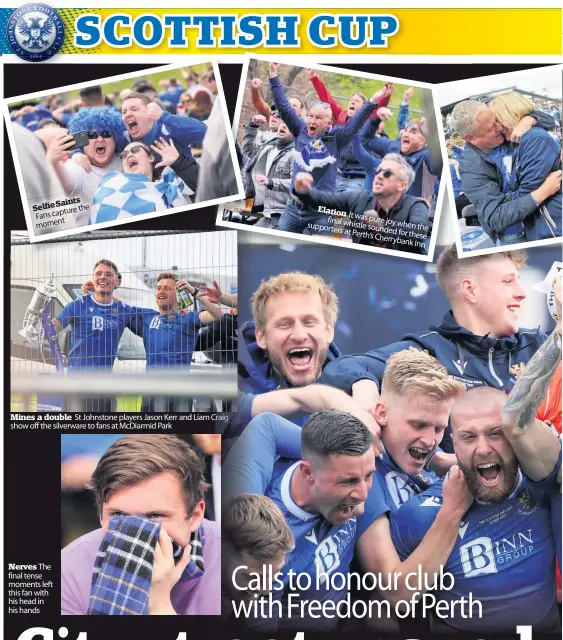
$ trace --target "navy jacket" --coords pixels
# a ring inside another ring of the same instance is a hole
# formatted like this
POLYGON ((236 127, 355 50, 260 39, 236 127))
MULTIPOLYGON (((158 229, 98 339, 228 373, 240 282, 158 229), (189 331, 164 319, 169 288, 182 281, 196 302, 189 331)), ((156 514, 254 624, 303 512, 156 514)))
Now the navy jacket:
POLYGON ((376 129, 379 123, 379 119, 375 118, 364 127, 359 137, 360 141, 367 151, 381 158, 390 153, 396 153, 402 156, 409 164, 415 172, 415 179, 408 192, 409 196, 422 197, 423 165, 426 164, 428 171, 434 175, 440 175, 442 168, 441 160, 435 163, 431 152, 427 146, 409 155, 401 154, 401 139, 393 140, 388 138, 375 136, 376 129))
MULTIPOLYGON (((314 137, 308 136, 306 123, 299 117, 288 101, 279 77, 270 78, 270 85, 273 97, 281 118, 294 136, 296 152, 300 152, 315 139, 321 140, 332 157, 332 162, 313 168, 312 172, 315 187, 328 191, 335 191, 337 173, 337 163, 343 150, 352 140, 378 105, 368 100, 362 107, 345 125, 332 126, 325 134, 314 137)), ((292 186, 293 188, 296 172, 302 171, 296 161, 292 177, 292 186)))
MULTIPOLYGON (((513 194, 503 193, 503 176, 496 163, 482 151, 470 143, 467 143, 460 161, 459 170, 464 192, 476 209, 479 221, 483 229, 495 243, 500 233, 517 222, 524 223, 527 237, 529 233, 533 235, 533 216, 532 223, 525 223, 525 219, 535 213, 538 207, 530 194, 535 188, 513 194)), ((547 114, 538 111, 531 114, 536 118, 538 126, 544 129, 549 129, 556 125, 553 119, 547 114)), ((526 143, 526 148, 530 150, 533 138, 529 138, 530 144, 526 143)))
MULTIPOLYGON (((534 127, 527 132, 523 136, 513 155, 513 163, 511 179, 511 199, 520 198, 532 192, 540 186, 551 172, 561 168, 561 145, 544 130, 540 127, 534 127)), ((527 241, 532 241, 556 237, 560 238, 562 234, 562 195, 561 190, 543 202, 533 215, 526 217, 523 222, 527 241)))
POLYGON ((516 334, 500 339, 487 336, 478 336, 461 327, 455 320, 451 312, 446 313, 440 325, 429 327, 427 331, 406 335, 403 340, 362 354, 344 356, 328 364, 325 368, 319 382, 337 387, 351 394, 352 385, 358 380, 367 379, 374 381, 380 386, 387 360, 394 353, 412 347, 427 351, 446 367, 450 375, 466 384, 467 388, 486 385, 497 388, 509 393, 514 385, 519 373, 546 339, 545 335, 538 330, 520 329, 516 334))
MULTIPOLYGON (((430 234, 429 208, 424 200, 404 194, 396 204, 387 212, 389 222, 381 229, 381 235, 390 240, 380 242, 376 239, 372 239, 374 233, 367 235, 365 230, 351 228, 351 232, 354 242, 372 246, 381 246, 389 249, 419 254, 426 254, 424 247, 424 239, 430 234), (410 237, 408 231, 401 227, 402 223, 417 225, 413 230, 417 237, 410 237)), ((359 221, 365 211, 377 209, 377 199, 373 193, 365 191, 347 191, 339 193, 327 193, 313 187, 307 194, 301 194, 294 191, 294 195, 300 199, 309 210, 321 206, 346 212, 351 215, 353 220, 359 221)))
MULTIPOLYGON (((239 330, 238 373, 239 409, 231 424, 230 436, 234 435, 232 426, 238 426, 244 428, 251 417, 252 400, 254 395, 265 393, 281 388, 287 388, 287 381, 278 379, 268 358, 265 351, 256 343, 255 323, 251 321, 245 323, 239 330)), ((330 343, 326 363, 333 361, 341 355, 335 343, 330 343)))

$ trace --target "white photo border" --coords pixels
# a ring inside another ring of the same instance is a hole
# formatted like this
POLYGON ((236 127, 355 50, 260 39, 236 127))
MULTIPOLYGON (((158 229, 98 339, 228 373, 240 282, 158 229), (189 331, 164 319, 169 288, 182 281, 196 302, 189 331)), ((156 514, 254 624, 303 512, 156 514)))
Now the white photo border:
MULTIPOLYGON (((94 81, 73 84, 42 91, 2 99, 1 106, 5 122, 16 174, 25 217, 31 243, 41 242, 74 235, 81 233, 118 226, 138 221, 161 217, 176 213, 187 212, 209 206, 231 202, 244 197, 244 193, 241 174, 237 158, 234 139, 228 134, 230 130, 228 113, 222 83, 216 58, 194 58, 190 56, 188 62, 175 62, 171 64, 128 73, 105 77, 94 81), (217 86, 217 99, 220 105, 236 179, 238 190, 237 194, 202 202, 196 202, 180 207, 133 216, 129 219, 120 219, 108 222, 99 223, 50 233, 36 234, 32 220, 22 172, 8 107, 13 103, 53 95, 54 93, 71 91, 96 84, 103 84, 118 80, 131 79, 165 71, 171 71, 192 66, 198 64, 212 64, 217 86)), ((187 222, 185 228, 190 228, 187 222)))
MULTIPOLYGON (((312 236, 268 229, 248 227, 239 223, 222 221, 222 213, 218 209, 216 227, 226 227, 244 231, 294 239, 299 238, 307 242, 318 243, 372 253, 376 253, 414 260, 422 262, 433 262, 433 260, 444 196, 445 185, 444 180, 444 169, 447 164, 447 155, 443 130, 439 125, 440 114, 436 90, 437 85, 418 81, 412 81, 394 77, 369 73, 312 63, 307 61, 302 68, 310 68, 325 72, 339 73, 370 80, 379 79, 424 89, 431 91, 443 165, 442 173, 436 205, 428 255, 413 254, 406 251, 397 251, 390 249, 364 246, 320 236, 312 236)), ((263 56, 246 53, 241 72, 241 77, 233 121, 233 136, 236 138, 248 77, 249 64, 251 59, 269 62, 274 62, 271 56, 263 56)), ((286 56, 276 56, 275 62, 288 64, 286 56)), ((290 63, 299 66, 293 55, 290 63)))
MULTIPOLYGON (((536 247, 550 246, 561 244, 563 240, 563 236, 559 238, 550 238, 511 245, 506 245, 476 250, 464 250, 462 244, 457 215, 453 187, 450 172, 446 170, 449 164, 445 144, 445 133, 442 120, 440 115, 438 126, 441 136, 446 157, 442 176, 442 180, 448 187, 447 192, 450 214, 453 224, 454 239, 458 255, 460 259, 536 247)), ((534 73, 545 72, 558 72, 563 74, 563 64, 539 67, 538 68, 477 77, 443 83, 434 85, 439 96, 440 90, 450 86, 479 80, 483 78, 491 78, 508 79, 534 73)))

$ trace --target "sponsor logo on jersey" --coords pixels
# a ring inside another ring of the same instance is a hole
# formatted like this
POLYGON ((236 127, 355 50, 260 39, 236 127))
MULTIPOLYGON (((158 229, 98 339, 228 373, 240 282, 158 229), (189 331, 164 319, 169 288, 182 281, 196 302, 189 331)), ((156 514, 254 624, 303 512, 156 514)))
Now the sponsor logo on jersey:
POLYGON ((32 3, 24 5, 12 13, 7 22, 6 29, 7 41, 12 51, 23 60, 37 62, 49 59, 59 51, 64 41, 65 30, 63 21, 57 11, 46 4, 38 3, 32 3))
POLYGON ((395 505, 398 508, 402 506, 405 502, 415 495, 415 491, 412 489, 404 475, 392 471, 386 474, 385 479, 387 487, 395 505))
POLYGON ((315 565, 320 584, 324 583, 328 578, 330 574, 340 566, 342 558, 347 550, 352 549, 355 543, 356 533, 356 518, 352 517, 340 528, 322 541, 318 546, 315 553, 315 565))
POLYGON ((475 539, 465 544, 460 547, 460 557, 465 577, 474 577, 498 572, 500 567, 522 559, 531 555, 534 548, 534 544, 531 528, 524 532, 518 532, 508 537, 496 540, 484 536, 475 539))
POLYGON ((157 315, 151 319, 150 326, 149 324, 149 329, 159 329, 161 325, 161 320, 160 316, 157 315))

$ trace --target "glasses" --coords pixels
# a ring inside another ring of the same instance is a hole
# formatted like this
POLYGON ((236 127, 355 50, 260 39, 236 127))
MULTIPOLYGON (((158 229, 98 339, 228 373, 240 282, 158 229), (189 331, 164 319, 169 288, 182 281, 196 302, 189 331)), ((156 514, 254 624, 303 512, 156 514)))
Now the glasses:
POLYGON ((375 173, 375 176, 380 175, 378 174, 382 173, 384 178, 391 178, 389 177, 394 176, 396 177, 394 173, 389 169, 386 169, 378 168, 375 173))
POLYGON ((88 137, 90 140, 95 139, 98 137, 106 138, 110 138, 112 137, 112 133, 110 131, 106 130, 100 131, 102 132, 97 132, 96 130, 92 130, 88 132, 88 137))
POLYGON ((142 150, 148 153, 145 148, 141 145, 136 145, 128 149, 126 149, 119 154, 119 159, 123 161, 130 153, 134 155, 136 155, 142 150))
POLYGON ((419 126, 418 125, 410 124, 405 127, 406 132, 407 131, 421 132, 421 130, 419 126))

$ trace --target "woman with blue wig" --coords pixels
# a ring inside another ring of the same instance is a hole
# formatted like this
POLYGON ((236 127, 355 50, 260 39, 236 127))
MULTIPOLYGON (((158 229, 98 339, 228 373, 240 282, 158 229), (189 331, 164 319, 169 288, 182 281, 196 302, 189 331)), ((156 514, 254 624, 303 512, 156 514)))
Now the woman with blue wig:
POLYGON ((121 165, 116 153, 122 150, 126 143, 124 126, 119 113, 107 107, 94 107, 90 108, 81 108, 69 123, 68 132, 62 129, 60 134, 55 137, 47 152, 47 160, 53 167, 68 197, 80 198, 80 204, 75 215, 75 228, 87 225, 90 217, 92 201, 102 179, 107 175, 121 169, 121 165), (88 144, 69 157, 75 146, 75 141, 72 135, 83 131, 87 132, 88 144))

